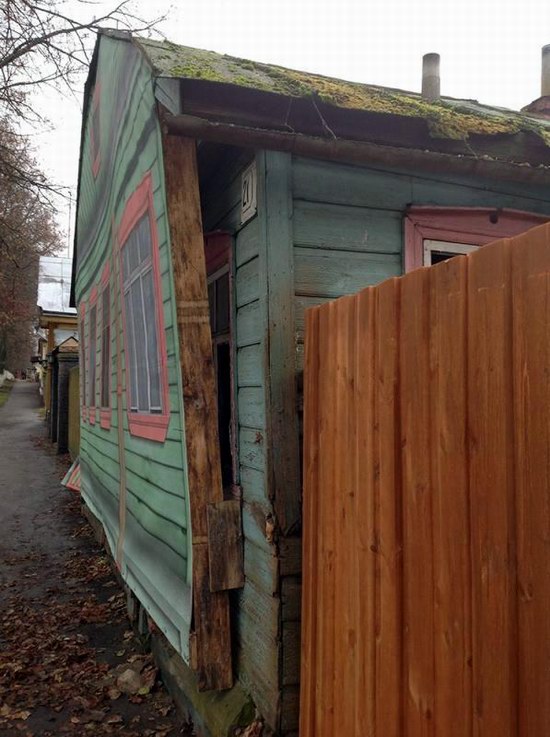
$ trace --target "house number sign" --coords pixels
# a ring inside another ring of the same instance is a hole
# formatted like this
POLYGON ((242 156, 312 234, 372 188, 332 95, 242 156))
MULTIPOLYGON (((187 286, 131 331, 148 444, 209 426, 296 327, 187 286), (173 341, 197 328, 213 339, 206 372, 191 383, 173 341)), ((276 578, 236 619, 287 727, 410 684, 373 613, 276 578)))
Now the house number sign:
POLYGON ((257 208, 257 198, 256 193, 257 185, 256 166, 254 161, 242 174, 241 193, 241 223, 245 223, 256 214, 257 208))

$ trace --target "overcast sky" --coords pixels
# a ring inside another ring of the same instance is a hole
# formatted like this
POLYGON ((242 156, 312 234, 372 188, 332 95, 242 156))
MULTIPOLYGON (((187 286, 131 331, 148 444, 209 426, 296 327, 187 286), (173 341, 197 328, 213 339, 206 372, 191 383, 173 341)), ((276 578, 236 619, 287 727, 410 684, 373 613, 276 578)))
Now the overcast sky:
MULTIPOLYGON (((550 0, 181 0, 153 2, 139 0, 135 3, 148 17, 168 10, 169 18, 159 29, 174 42, 346 79, 416 91, 420 90, 422 54, 433 51, 441 53, 441 90, 443 95, 473 99, 489 104, 518 109, 540 95, 540 51, 543 44, 550 43, 550 0)), ((81 100, 44 94, 40 101, 52 123, 52 129, 35 135, 37 154, 46 172, 59 183, 76 191, 81 108, 81 100)), ((66 231, 69 214, 65 211, 60 214, 60 223, 66 231)))

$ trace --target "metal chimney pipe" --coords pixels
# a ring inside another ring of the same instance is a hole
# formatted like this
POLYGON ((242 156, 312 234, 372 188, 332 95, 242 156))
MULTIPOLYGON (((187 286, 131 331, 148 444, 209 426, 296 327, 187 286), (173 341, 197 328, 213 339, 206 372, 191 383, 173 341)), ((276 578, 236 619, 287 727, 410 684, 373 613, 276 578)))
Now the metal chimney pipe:
MULTIPOLYGON (((437 53, 428 53, 423 56, 422 85, 422 97, 430 101, 437 101, 440 97, 440 55, 437 53)), ((550 56, 549 58, 549 72, 550 70, 550 56)))
POLYGON ((542 47, 542 57, 541 80, 541 97, 550 96, 550 44, 549 44, 542 47))

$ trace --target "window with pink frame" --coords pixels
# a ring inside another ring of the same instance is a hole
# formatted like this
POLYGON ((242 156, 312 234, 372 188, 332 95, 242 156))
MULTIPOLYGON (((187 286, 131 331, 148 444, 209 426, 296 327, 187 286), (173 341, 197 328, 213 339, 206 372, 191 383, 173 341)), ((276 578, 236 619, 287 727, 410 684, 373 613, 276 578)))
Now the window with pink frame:
POLYGON ((82 420, 86 421, 87 417, 86 394, 86 383, 87 369, 86 359, 87 355, 86 346, 86 305, 83 301, 80 306, 79 319, 79 331, 80 353, 80 364, 81 368, 80 375, 80 386, 81 412, 82 420))
POLYGON ((485 208, 461 208, 412 206, 408 209, 405 219, 405 271, 432 264, 461 253, 465 253, 496 240, 521 234, 531 228, 549 221, 548 217, 529 212, 507 209, 485 208))
POLYGON ((98 294, 97 287, 93 287, 90 295, 89 306, 88 343, 87 350, 88 354, 87 359, 87 413, 90 424, 95 424, 96 418, 96 394, 97 390, 96 373, 97 351, 97 304, 98 294))
POLYGON ((104 269, 101 282, 101 362, 100 385, 100 426, 104 429, 109 429, 111 425, 111 399, 110 395, 111 387, 111 322, 110 299, 111 295, 110 284, 110 268, 108 262, 104 269))
POLYGON ((166 345, 162 305, 158 239, 152 191, 152 176, 148 173, 128 201, 122 217, 118 233, 120 284, 123 297, 122 302, 123 325, 126 371, 126 399, 130 434, 160 442, 165 440, 169 422, 169 408, 166 345))

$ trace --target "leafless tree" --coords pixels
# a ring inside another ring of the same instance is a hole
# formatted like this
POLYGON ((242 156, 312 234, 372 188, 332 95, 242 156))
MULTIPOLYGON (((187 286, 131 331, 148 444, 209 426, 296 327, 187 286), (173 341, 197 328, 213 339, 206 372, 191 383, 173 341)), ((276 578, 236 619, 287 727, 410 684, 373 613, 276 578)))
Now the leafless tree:
POLYGON ((150 33, 163 18, 146 19, 141 16, 132 0, 123 0, 107 8, 104 1, 74 0, 70 5, 62 0, 0 0, 0 358, 5 353, 7 366, 15 359, 14 351, 21 353, 21 343, 28 339, 30 325, 35 312, 39 257, 57 251, 61 242, 55 223, 56 196, 65 196, 63 188, 45 178, 32 154, 30 128, 43 126, 45 122, 36 103, 36 93, 43 87, 53 88, 59 93, 75 94, 74 85, 89 62, 96 32, 102 27, 114 27, 141 33, 150 33))

